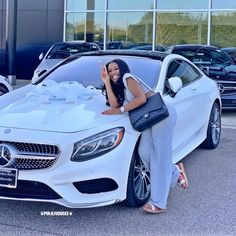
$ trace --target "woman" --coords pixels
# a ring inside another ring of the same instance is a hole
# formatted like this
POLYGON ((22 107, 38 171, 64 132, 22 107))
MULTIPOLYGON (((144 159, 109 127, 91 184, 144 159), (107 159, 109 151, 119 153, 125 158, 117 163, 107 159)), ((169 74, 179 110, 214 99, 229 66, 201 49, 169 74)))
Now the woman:
MULTIPOLYGON (((139 154, 145 165, 150 169, 151 189, 151 197, 149 202, 145 204, 143 208, 146 212, 153 213, 161 213, 166 211, 168 198, 170 187, 178 183, 185 189, 188 185, 188 182, 182 162, 176 165, 172 165, 172 140, 174 128, 176 121, 176 114, 175 110, 171 104, 167 103, 169 113, 169 117, 148 129, 142 132, 139 148, 139 154)), ((127 64, 123 61, 119 59, 115 59, 102 68, 101 74, 101 78, 104 84, 103 90, 104 88, 106 95, 107 103, 111 108, 101 113, 108 115, 118 114, 129 111, 138 107, 146 102, 146 98, 152 95, 152 92, 147 89, 137 78, 137 77, 129 73, 130 71, 127 64)))

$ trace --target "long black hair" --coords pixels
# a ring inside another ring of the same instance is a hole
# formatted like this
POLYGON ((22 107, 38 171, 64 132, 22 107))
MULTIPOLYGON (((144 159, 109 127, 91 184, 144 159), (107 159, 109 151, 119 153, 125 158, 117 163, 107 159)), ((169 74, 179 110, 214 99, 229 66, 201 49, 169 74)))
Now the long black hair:
MULTIPOLYGON (((123 81, 123 77, 125 73, 129 73, 130 71, 129 67, 128 67, 127 63, 120 59, 115 59, 106 64, 106 68, 108 72, 108 68, 109 64, 114 62, 115 63, 118 65, 120 73, 120 76, 116 83, 114 83, 111 79, 110 81, 112 89, 119 105, 122 106, 124 102, 125 98, 124 90, 125 88, 123 81)), ((107 100, 106 103, 108 105, 110 105, 108 99, 107 93, 106 90, 105 85, 102 86, 102 91, 105 92, 106 100, 107 100)))

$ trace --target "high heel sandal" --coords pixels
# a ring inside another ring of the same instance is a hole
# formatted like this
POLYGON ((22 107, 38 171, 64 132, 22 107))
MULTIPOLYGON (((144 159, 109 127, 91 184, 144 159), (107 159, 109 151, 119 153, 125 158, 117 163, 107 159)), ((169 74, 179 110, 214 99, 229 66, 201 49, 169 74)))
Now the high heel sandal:
POLYGON ((143 210, 146 212, 154 214, 157 214, 162 213, 166 211, 166 209, 162 209, 156 206, 150 202, 146 203, 143 207, 143 210))
POLYGON ((176 165, 179 170, 180 173, 178 178, 177 182, 182 188, 186 189, 188 186, 188 181, 185 171, 183 164, 184 163, 179 163, 176 165))

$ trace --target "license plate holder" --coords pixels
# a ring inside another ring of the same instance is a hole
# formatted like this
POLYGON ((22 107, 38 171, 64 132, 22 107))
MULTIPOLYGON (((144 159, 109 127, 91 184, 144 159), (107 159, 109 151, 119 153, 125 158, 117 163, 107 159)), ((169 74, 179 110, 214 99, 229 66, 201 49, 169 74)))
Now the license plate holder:
POLYGON ((17 187, 18 171, 17 169, 11 168, 0 168, 0 186, 2 187, 11 188, 15 188, 17 187))

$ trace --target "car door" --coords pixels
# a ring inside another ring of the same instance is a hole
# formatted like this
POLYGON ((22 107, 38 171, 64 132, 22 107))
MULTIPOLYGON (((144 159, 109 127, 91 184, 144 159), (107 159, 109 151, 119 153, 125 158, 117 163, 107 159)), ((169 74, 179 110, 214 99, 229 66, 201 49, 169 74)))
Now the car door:
POLYGON ((189 63, 184 60, 179 60, 179 59, 171 62, 167 71, 167 79, 176 76, 182 79, 183 87, 174 97, 166 96, 166 99, 170 100, 174 106, 176 110, 177 114, 177 122, 175 127, 173 143, 173 150, 177 150, 182 147, 196 137, 198 133, 206 121, 206 116, 204 113, 206 112, 206 108, 204 104, 207 101, 204 101, 204 91, 200 88, 202 87, 202 83, 201 79, 202 75, 196 68, 189 63))

